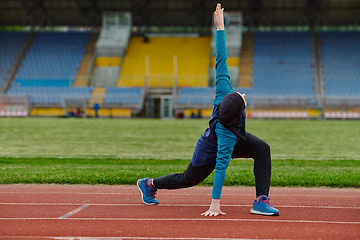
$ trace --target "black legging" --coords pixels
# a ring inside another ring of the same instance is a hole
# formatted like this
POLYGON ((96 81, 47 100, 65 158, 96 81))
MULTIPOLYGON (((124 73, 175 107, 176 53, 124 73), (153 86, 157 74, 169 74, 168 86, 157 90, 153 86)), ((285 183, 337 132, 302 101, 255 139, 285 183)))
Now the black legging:
MULTIPOLYGON (((271 163, 270 146, 263 140, 252 134, 247 132, 245 140, 239 140, 233 151, 232 158, 254 158, 254 167, 253 169, 255 177, 256 191, 256 196, 264 195, 268 196, 270 187, 271 169, 271 163)), ((190 163, 186 170, 182 173, 176 174, 171 174, 154 179, 153 183, 156 188, 161 189, 177 189, 190 187, 198 184, 208 177, 215 168, 215 164, 210 165, 206 165, 199 167, 195 167, 190 163)))

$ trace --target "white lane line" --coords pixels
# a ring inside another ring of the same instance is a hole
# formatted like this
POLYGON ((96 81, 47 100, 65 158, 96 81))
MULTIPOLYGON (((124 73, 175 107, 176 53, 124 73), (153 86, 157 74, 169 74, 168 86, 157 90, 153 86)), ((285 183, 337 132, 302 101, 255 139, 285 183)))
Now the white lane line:
MULTIPOLYGON (((146 240, 146 239, 153 240, 173 240, 171 239, 178 240, 266 240, 257 238, 256 239, 248 238, 210 238, 182 237, 65 237, 43 236, 3 236, 3 238, 13 238, 17 239, 19 238, 23 238, 50 239, 50 238, 60 240, 121 240, 125 239, 146 240)), ((288 239, 265 239, 268 240, 290 240, 288 239)))
POLYGON ((28 220, 67 220, 76 221, 74 220, 81 221, 135 221, 133 222, 140 221, 138 222, 147 221, 204 221, 213 221, 246 222, 264 222, 285 223, 303 223, 336 224, 349 224, 360 225, 360 222, 343 222, 339 221, 317 220, 283 220, 261 219, 236 219, 214 218, 67 218, 63 219, 57 218, 0 218, 0 221, 28 220))
POLYGON ((75 214, 89 206, 89 204, 84 204, 86 205, 83 205, 76 209, 58 218, 63 219, 64 219, 69 217, 75 214))
MULTIPOLYGON (((327 209, 360 209, 360 206, 301 206, 281 205, 276 205, 276 207, 281 208, 306 208, 327 209)), ((75 206, 84 204, 82 203, 0 203, 0 207, 2 205, 13 205, 34 206, 75 206)), ((210 205, 206 204, 160 204, 156 206, 156 208, 163 207, 207 207, 210 205)), ((107 204, 97 203, 91 203, 92 206, 137 206, 141 207, 142 206, 146 206, 142 203, 137 204, 123 203, 111 203, 107 204)), ((250 207, 253 205, 247 204, 223 204, 220 206, 227 207, 250 207)))
MULTIPOLYGON (((18 191, 12 192, 2 192, 0 191, 1 194, 64 194, 85 195, 137 195, 140 193, 125 193, 127 192, 121 193, 104 193, 100 192, 96 193, 88 192, 16 192, 18 191)), ((270 198, 271 197, 292 197, 290 198, 299 197, 335 197, 330 194, 329 195, 305 194, 290 194, 292 195, 286 194, 271 194, 270 198)), ((161 196, 209 196, 211 195, 211 191, 208 193, 161 193, 161 196)), ((359 191, 353 191, 359 194, 359 195, 338 195, 334 196, 337 198, 360 198, 360 189, 359 191)), ((250 196, 254 197, 254 194, 244 194, 240 193, 234 194, 230 194, 222 193, 222 196, 250 196)), ((340 192, 333 192, 336 193, 342 193, 340 192)))
MULTIPOLYGON (((165 237, 123 237, 121 238, 115 238, 114 240, 130 239, 147 240, 145 239, 156 240, 173 240, 171 239, 178 240, 266 240, 264 239, 260 239, 256 238, 257 239, 243 238, 202 238, 188 237, 190 238, 182 237, 173 237, 169 238, 165 237)), ((80 238, 80 240, 103 240, 110 239, 108 238, 101 238, 97 239, 85 238, 80 238)), ((267 240, 290 240, 288 239, 266 239, 267 240)), ((109 238, 111 239, 113 239, 113 238, 109 238)))

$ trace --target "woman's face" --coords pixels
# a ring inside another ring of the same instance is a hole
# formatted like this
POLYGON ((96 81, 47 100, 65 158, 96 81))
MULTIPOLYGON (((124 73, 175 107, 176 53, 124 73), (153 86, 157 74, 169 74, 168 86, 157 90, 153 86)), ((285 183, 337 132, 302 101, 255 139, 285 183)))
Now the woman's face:
POLYGON ((245 94, 240 94, 242 93, 236 92, 243 98, 245 105, 245 107, 247 107, 247 103, 245 99, 245 94))

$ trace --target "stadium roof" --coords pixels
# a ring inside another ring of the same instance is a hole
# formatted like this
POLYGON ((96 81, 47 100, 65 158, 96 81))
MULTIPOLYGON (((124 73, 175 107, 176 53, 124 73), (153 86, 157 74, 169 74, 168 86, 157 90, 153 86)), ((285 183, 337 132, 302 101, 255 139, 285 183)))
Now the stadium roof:
MULTIPOLYGON (((101 26, 101 13, 107 11, 124 11, 131 12, 133 17, 133 25, 138 26, 211 26, 212 22, 212 13, 218 1, 198 0, 0 0, 0 26, 28 25, 67 26, 101 26)), ((264 25, 298 25, 305 24, 314 25, 318 24, 329 25, 360 25, 360 0, 223 0, 221 2, 226 11, 240 11, 244 13, 244 25, 251 25, 255 26, 264 25)))

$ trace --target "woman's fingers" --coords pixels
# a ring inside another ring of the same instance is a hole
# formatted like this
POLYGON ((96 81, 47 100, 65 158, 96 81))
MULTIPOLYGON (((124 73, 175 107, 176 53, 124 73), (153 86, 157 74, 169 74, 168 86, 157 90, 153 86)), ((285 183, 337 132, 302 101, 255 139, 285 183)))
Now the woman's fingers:
POLYGON ((221 215, 225 215, 227 214, 221 211, 217 212, 215 211, 209 210, 201 214, 203 216, 216 216, 221 215))

